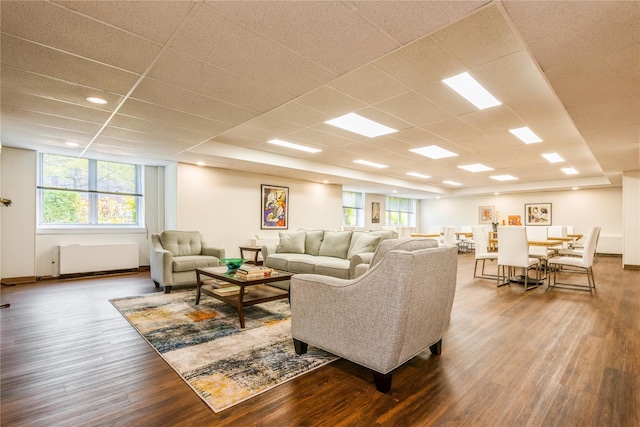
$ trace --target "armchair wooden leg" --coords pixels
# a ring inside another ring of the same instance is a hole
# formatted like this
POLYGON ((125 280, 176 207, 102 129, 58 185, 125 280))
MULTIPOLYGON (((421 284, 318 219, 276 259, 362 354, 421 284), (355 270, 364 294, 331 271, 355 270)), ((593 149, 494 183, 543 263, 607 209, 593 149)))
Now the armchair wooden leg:
POLYGON ((172 286, 165 286, 164 289, 164 293, 167 294, 171 292, 172 286))
POLYGON ((298 340, 294 338, 293 341, 296 354, 301 355, 307 353, 308 348, 308 344, 304 342, 298 340))
POLYGON ((374 382, 378 391, 382 393, 387 393, 391 388, 392 377, 392 373, 390 372, 386 374, 382 374, 375 371, 373 371, 374 382))
POLYGON ((442 350, 442 340, 439 340, 438 342, 430 346, 430 350, 433 355, 440 355, 442 350))

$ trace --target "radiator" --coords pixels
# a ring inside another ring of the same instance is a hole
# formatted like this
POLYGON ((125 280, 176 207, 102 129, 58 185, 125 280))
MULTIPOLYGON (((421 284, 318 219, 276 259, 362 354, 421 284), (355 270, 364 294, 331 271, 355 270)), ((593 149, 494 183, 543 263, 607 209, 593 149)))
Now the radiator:
POLYGON ((78 274, 83 274, 114 271, 139 269, 139 248, 137 243, 122 243, 124 244, 69 245, 59 246, 59 275, 78 274))

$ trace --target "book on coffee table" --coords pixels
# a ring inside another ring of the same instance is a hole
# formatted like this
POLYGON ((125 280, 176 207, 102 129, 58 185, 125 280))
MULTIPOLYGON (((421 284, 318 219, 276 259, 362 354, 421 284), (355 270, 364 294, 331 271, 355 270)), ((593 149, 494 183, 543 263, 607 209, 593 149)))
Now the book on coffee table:
MULTIPOLYGON (((235 295, 239 294, 241 287, 236 285, 230 285, 232 286, 228 286, 220 288, 213 289, 213 293, 214 293, 221 296, 228 296, 235 295)), ((249 291, 246 289, 244 290, 245 294, 249 291)))

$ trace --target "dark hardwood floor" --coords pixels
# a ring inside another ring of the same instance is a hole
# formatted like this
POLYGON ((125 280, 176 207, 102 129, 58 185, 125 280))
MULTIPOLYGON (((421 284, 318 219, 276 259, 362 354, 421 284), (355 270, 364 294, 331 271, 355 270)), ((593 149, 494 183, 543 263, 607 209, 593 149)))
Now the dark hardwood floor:
POLYGON ((495 281, 472 278, 473 254, 460 254, 458 284, 450 327, 444 338, 442 356, 431 356, 428 349, 394 372, 392 390, 387 395, 376 392, 370 371, 342 359, 215 415, 112 306, 107 299, 153 292, 155 288, 147 273, 124 276, 65 281, 52 280, 2 289, 2 303, 10 303, 12 307, 1 310, 1 426, 224 426, 233 425, 292 426, 640 426, 640 271, 623 270, 620 257, 600 257, 594 267, 598 293, 540 288, 525 293, 519 284, 497 288, 495 281))

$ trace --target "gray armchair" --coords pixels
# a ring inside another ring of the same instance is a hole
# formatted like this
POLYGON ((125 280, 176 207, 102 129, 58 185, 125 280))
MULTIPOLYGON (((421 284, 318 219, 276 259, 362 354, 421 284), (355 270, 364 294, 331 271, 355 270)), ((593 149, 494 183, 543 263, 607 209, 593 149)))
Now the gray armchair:
POLYGON ((393 370, 429 347, 433 355, 440 355, 443 336, 448 327, 456 287, 457 265, 457 248, 452 246, 412 251, 392 250, 385 255, 381 262, 374 265, 361 276, 351 280, 308 274, 299 274, 292 277, 290 298, 292 335, 296 352, 303 355, 310 344, 372 370, 377 389, 384 393, 390 390, 393 370))
POLYGON ((196 278, 195 269, 219 266, 221 261, 225 256, 225 249, 209 247, 204 243, 200 232, 194 231, 187 231, 165 230, 158 234, 151 234, 150 263, 151 277, 157 287, 163 287, 165 293, 170 293, 173 286, 184 285, 196 285, 196 278))
POLYGON ((381 261, 388 252, 392 250, 399 250, 414 251, 419 249, 434 248, 439 247, 439 243, 437 240, 428 238, 404 238, 400 239, 388 239, 380 242, 374 254, 366 254, 360 255, 360 263, 354 266, 354 278, 360 276, 366 272, 371 266, 376 264, 381 261))

